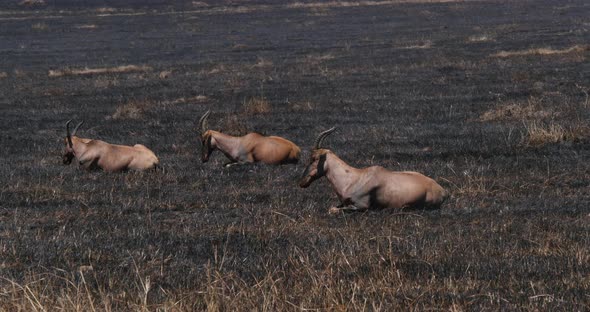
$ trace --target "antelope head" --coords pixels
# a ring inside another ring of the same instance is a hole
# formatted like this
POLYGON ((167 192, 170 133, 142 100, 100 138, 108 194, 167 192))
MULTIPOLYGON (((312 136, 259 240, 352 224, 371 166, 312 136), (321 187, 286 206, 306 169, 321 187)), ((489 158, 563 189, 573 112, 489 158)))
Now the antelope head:
POLYGON ((214 149, 212 145, 212 138, 211 133, 212 132, 208 131, 207 119, 210 114, 210 111, 208 111, 200 118, 199 123, 200 130, 201 148, 202 162, 204 163, 208 161, 210 156, 214 149))
POLYGON ((65 147, 64 153, 62 157, 63 163, 63 164, 68 165, 72 162, 72 160, 75 156, 74 146, 73 145, 72 136, 76 135, 77 131, 84 121, 80 122, 75 128, 73 132, 74 133, 70 133, 69 125, 71 122, 71 120, 68 120, 66 124, 66 138, 64 139, 65 147))
POLYGON ((326 170, 325 163, 327 155, 330 151, 326 149, 321 148, 321 145, 324 139, 330 134, 336 130, 336 127, 334 127, 321 133, 320 133, 315 142, 310 159, 301 179, 298 185, 303 188, 307 188, 311 183, 320 178, 326 174, 326 170))

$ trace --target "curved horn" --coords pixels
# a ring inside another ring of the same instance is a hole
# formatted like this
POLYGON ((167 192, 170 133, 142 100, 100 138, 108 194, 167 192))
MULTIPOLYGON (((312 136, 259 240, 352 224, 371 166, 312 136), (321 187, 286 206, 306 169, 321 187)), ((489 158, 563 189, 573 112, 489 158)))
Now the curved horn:
POLYGON ((210 110, 209 110, 200 118, 199 122, 199 126, 201 129, 201 133, 203 133, 207 131, 208 129, 207 123, 207 119, 210 114, 210 110))
POLYGON ((71 119, 66 122, 66 127, 67 137, 70 137, 71 136, 69 128, 69 124, 70 124, 72 120, 71 119))
POLYGON ((336 127, 332 127, 332 128, 325 131, 319 134, 315 142, 314 149, 320 149, 323 141, 327 136, 336 130, 336 127))
POLYGON ((66 122, 66 131, 67 135, 66 136, 68 143, 70 146, 71 148, 72 144, 71 135, 69 127, 69 123, 70 124, 72 120, 71 119, 66 122))
POLYGON ((81 121, 75 128, 72 134, 72 135, 76 135, 77 131, 79 128, 84 122, 85 121, 81 121))

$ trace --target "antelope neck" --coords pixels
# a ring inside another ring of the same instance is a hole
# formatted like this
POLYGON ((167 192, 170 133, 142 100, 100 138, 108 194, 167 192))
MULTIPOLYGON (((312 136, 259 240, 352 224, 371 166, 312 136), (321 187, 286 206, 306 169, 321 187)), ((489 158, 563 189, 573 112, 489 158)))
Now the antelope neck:
POLYGON ((326 176, 336 191, 338 193, 342 195, 351 185, 355 184, 358 179, 360 174, 359 169, 350 166, 333 153, 329 153, 326 159, 326 163, 327 169, 326 176))
POLYGON ((87 139, 84 139, 73 136, 71 138, 72 143, 72 147, 75 156, 81 155, 86 149, 86 144, 91 140, 87 139))
POLYGON ((238 151, 238 147, 240 142, 240 138, 224 134, 216 131, 212 131, 212 136, 215 140, 215 144, 216 148, 220 150, 233 156, 238 151))

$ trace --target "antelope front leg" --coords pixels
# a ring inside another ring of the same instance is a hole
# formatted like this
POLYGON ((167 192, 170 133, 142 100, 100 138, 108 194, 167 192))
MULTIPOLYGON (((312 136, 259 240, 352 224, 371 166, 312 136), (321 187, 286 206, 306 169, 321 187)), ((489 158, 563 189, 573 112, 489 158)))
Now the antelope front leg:
POLYGON ((92 161, 90 160, 79 160, 78 162, 80 167, 87 171, 91 171, 92 169, 92 161))
POLYGON ((331 207, 328 212, 331 215, 335 215, 341 213, 360 212, 365 211, 368 209, 366 208, 359 208, 353 205, 350 205, 346 206, 342 204, 336 207, 331 207))
POLYGON ((248 163, 245 162, 241 162, 237 161, 233 162, 230 161, 230 162, 224 164, 223 167, 227 168, 238 165, 243 165, 248 163))

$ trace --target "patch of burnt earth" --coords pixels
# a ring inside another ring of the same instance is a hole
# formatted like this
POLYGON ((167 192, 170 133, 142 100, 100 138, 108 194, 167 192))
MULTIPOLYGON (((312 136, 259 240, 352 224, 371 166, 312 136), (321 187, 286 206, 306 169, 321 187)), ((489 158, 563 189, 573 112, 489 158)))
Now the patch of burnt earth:
POLYGON ((355 310, 427 309, 484 310, 583 310, 588 306, 590 185, 588 125, 590 79, 583 69, 589 51, 569 48, 586 45, 588 3, 580 0, 564 4, 548 1, 500 3, 494 2, 359 1, 355 2, 310 1, 287 4, 261 0, 246 3, 194 1, 109 2, 49 1, 36 7, 10 2, 0 3, 0 92, 0 158, 0 251, 0 310, 76 310, 80 305, 115 310, 282 310, 296 309, 355 310), (297 185, 317 133, 336 125, 339 130, 327 139, 325 145, 355 168, 378 165, 394 170, 418 171, 434 178, 452 194, 440 211, 378 211, 329 217, 327 210, 339 202, 325 178, 302 190, 297 185), (257 165, 222 168, 226 156, 216 151, 207 164, 200 161, 198 118, 211 109, 211 127, 235 135, 252 131, 289 138, 303 148, 300 164, 275 167, 257 165), (66 121, 70 119, 86 121, 79 134, 117 144, 144 144, 156 152, 164 168, 157 172, 110 174, 61 165, 66 121), (553 129, 538 145, 532 135, 553 129), (113 70, 131 65, 150 70, 113 70), (50 78, 49 71, 64 72, 50 78))

